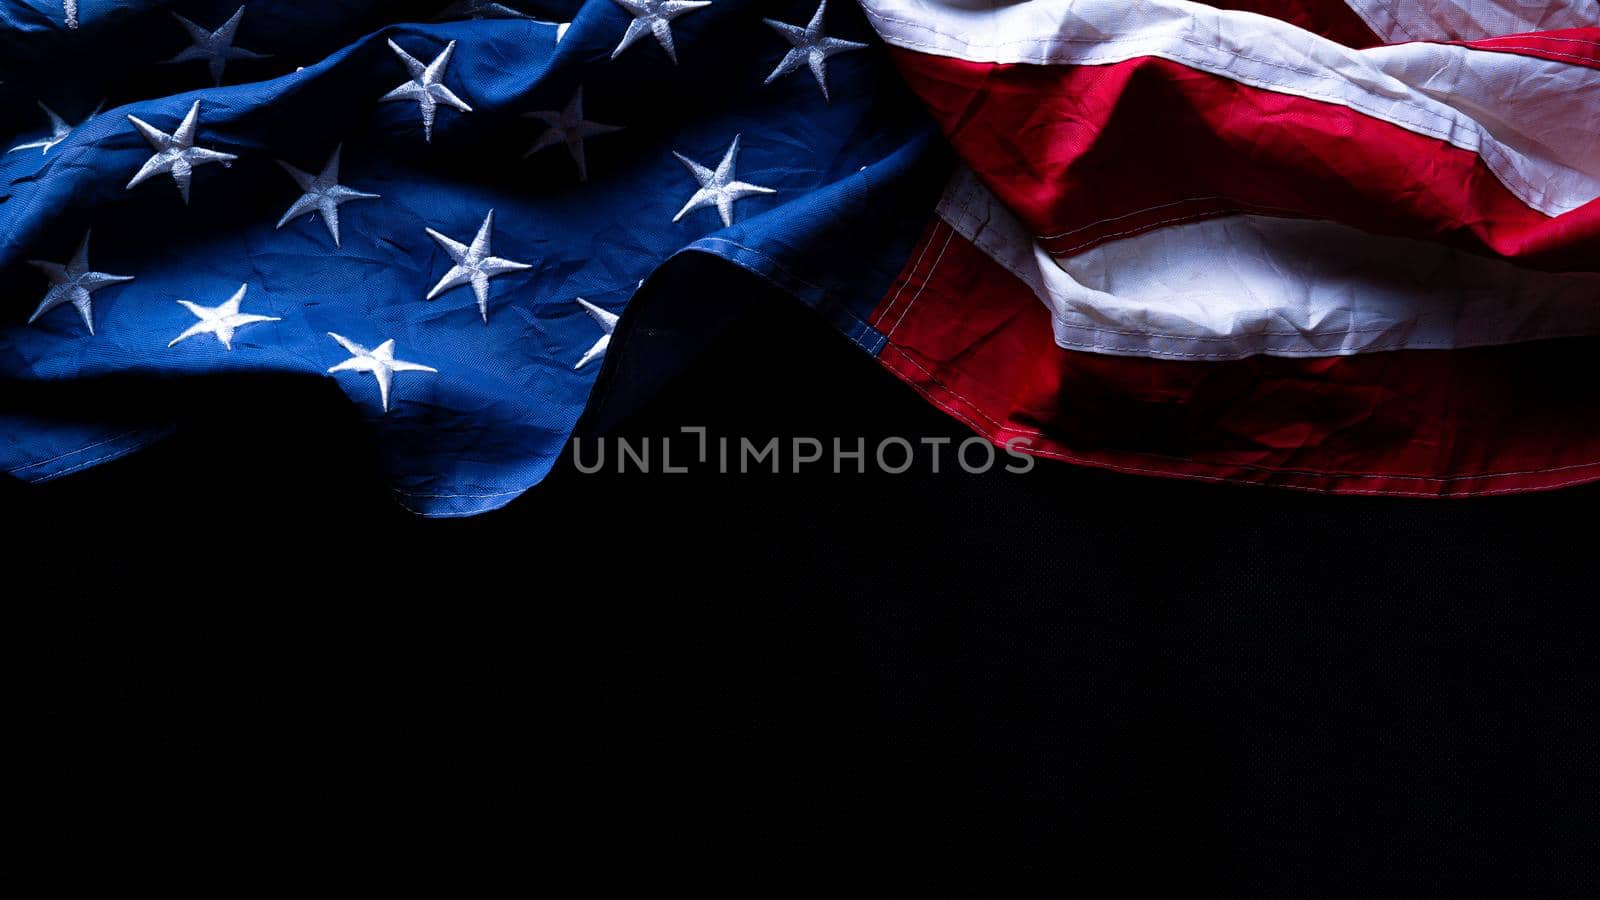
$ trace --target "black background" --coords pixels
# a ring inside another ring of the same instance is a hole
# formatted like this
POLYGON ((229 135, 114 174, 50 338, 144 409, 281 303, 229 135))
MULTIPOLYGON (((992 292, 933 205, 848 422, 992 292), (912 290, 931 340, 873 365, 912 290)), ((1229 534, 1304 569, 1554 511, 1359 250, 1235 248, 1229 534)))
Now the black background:
MULTIPOLYGON (((5 818, 33 834, 314 842, 432 856, 451 850, 519 864, 516 884, 580 882, 583 893, 690 888, 706 896, 877 892, 926 896, 1597 897, 1600 734, 1597 730, 1594 489, 1480 502, 1344 499, 1126 477, 1046 463, 1027 474, 912 474, 580 475, 569 462, 509 509, 470 520, 427 522, 400 510, 376 476, 363 429, 331 383, 247 385, 247 417, 204 418, 156 449, 40 488, 0 481, 4 514, 5 818)), ((697 425, 728 436, 967 436, 806 310, 749 286, 751 312, 619 431, 636 439, 697 425)))

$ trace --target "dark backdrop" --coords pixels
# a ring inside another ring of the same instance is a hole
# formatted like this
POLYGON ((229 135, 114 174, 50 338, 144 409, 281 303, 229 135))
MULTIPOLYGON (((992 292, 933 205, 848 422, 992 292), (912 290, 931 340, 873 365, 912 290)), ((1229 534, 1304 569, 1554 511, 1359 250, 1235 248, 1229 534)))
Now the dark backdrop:
MULTIPOLYGON (((5 657, 5 817, 27 831, 189 842, 197 832, 250 844, 284 839, 427 856, 466 849, 537 889, 580 878, 588 893, 685 887, 707 896, 840 895, 1142 897, 1591 897, 1599 895, 1600 734, 1597 730, 1594 489, 1478 503, 1343 499, 1125 477, 1045 463, 1031 473, 873 475, 581 475, 568 462, 507 510, 466 521, 426 522, 399 510, 375 476, 362 430, 332 384, 249 385, 251 421, 203 421, 155 450, 40 488, 0 482, 6 530, 0 647, 5 657)), ((743 282, 718 287, 752 301, 745 317, 620 430, 636 439, 699 424, 726 436, 967 436, 806 311, 743 282)))

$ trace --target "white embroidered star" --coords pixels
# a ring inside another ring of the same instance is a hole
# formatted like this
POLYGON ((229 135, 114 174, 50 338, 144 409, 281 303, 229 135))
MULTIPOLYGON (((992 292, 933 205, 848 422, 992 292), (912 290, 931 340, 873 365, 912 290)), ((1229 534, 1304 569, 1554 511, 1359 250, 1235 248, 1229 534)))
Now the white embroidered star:
POLYGON ((530 265, 491 256, 491 244, 494 212, 491 208, 470 246, 458 242, 431 228, 424 229, 452 258, 454 265, 426 297, 430 302, 446 291, 465 284, 471 284, 483 320, 487 323, 487 309, 490 278, 510 272, 531 269, 530 265))
POLYGON ((604 355, 607 350, 619 318, 617 314, 609 312, 582 298, 576 298, 577 301, 602 329, 604 333, 576 364, 573 369, 580 369, 590 362, 604 355))
POLYGON ((193 170, 196 166, 219 162, 230 168, 237 155, 194 147, 199 120, 200 101, 196 100, 176 130, 168 134, 131 115, 127 118, 144 136, 156 153, 141 168, 127 186, 127 190, 158 174, 169 173, 174 178, 185 204, 189 203, 190 189, 193 170))
POLYGON ((249 286, 245 283, 225 302, 215 307, 204 307, 186 300, 177 301, 198 318, 198 322, 187 329, 169 343, 169 348, 192 337, 203 334, 213 334, 227 351, 232 351, 231 341, 236 331, 243 326, 255 323, 281 321, 280 317, 275 317, 241 313, 240 306, 249 286))
POLYGON ((100 113, 104 103, 99 104, 92 112, 76 125, 70 125, 42 101, 37 104, 46 115, 51 125, 51 134, 48 138, 21 144, 12 148, 7 152, 14 152, 27 149, 42 148, 42 152, 47 155, 49 151, 62 142, 77 128, 100 113))
POLYGON ((388 412, 393 375, 398 372, 421 372, 436 373, 437 369, 427 366, 394 358, 395 341, 391 339, 370 350, 336 333, 328 332, 329 336, 339 343, 353 357, 328 369, 329 373, 352 371, 372 374, 378 384, 383 411, 388 412))
POLYGON ((352 200, 378 199, 381 195, 356 191, 338 183, 342 143, 332 153, 319 175, 313 176, 281 160, 277 162, 294 180, 303 192, 276 225, 279 229, 292 220, 315 211, 319 212, 337 247, 341 247, 339 205, 352 200))
POLYGON ((29 320, 30 324, 57 306, 69 303, 78 310, 90 334, 94 334, 91 293, 109 285, 132 281, 134 276, 121 276, 91 271, 88 262, 90 233, 86 233, 71 261, 64 265, 31 259, 30 264, 44 273, 51 285, 42 301, 29 320))
POLYGON ((803 65, 808 65, 826 100, 830 100, 827 79, 826 63, 829 58, 841 53, 864 49, 869 45, 863 43, 828 37, 823 32, 827 0, 822 0, 808 25, 803 28, 772 19, 764 19, 765 24, 778 31, 792 46, 763 84, 768 84, 799 69, 803 65))
POLYGON ((387 44, 398 55, 410 74, 411 80, 386 94, 380 101, 416 100, 422 112, 426 141, 431 141, 438 106, 441 102, 462 112, 469 113, 474 111, 442 82, 457 43, 453 39, 434 60, 425 66, 405 51, 391 39, 387 44))
POLYGON ((78 6, 78 0, 64 0, 63 4, 64 8, 65 24, 70 29, 75 29, 79 27, 78 6))
POLYGON ((530 156, 549 147, 565 144, 577 167, 580 181, 587 181, 586 160, 583 141, 588 138, 621 131, 621 127, 584 120, 583 103, 583 90, 581 84, 562 111, 538 111, 526 113, 525 117, 539 119, 549 126, 525 156, 530 156))
POLYGON ((714 172, 674 150, 674 155, 689 169, 701 186, 674 218, 673 222, 678 222, 688 213, 703 207, 714 206, 717 210, 724 226, 732 226, 734 217, 733 210, 735 201, 749 196, 776 193, 775 190, 736 180, 735 171, 741 136, 736 135, 717 168, 714 172))
POLYGON ((171 14, 190 35, 193 44, 165 63, 180 63, 195 60, 206 60, 215 85, 220 86, 225 68, 229 60, 264 59, 268 56, 232 46, 246 7, 242 5, 220 28, 213 32, 176 13, 171 14))
POLYGON ((710 0, 612 0, 634 17, 617 47, 610 56, 614 59, 648 33, 652 34, 674 64, 678 62, 671 29, 671 21, 679 16, 710 5, 710 0))

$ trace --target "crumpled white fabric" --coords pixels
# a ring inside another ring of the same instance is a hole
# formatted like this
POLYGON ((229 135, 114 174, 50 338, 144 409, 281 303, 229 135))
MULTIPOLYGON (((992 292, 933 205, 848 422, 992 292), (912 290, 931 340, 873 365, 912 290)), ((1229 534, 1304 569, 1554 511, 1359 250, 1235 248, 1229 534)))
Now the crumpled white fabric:
POLYGON ((1319 357, 1393 350, 1450 349, 1600 334, 1600 274, 1541 272, 1429 242, 1373 235, 1334 222, 1236 215, 1155 230, 1058 260, 1036 244, 1023 226, 969 170, 963 169, 952 181, 939 207, 940 216, 960 235, 1027 284, 1051 311, 1056 344, 1070 350, 1191 361, 1235 359, 1256 355, 1319 357))
POLYGON ((1468 40, 1538 31, 1560 30, 1600 25, 1600 0, 1344 0, 1379 36, 1389 42, 1416 41, 1468 40))

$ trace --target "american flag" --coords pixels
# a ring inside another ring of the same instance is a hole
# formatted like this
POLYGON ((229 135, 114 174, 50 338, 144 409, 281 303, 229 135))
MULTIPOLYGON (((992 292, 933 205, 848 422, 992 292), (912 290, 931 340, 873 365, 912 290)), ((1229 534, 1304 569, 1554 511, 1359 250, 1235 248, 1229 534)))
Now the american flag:
POLYGON ((28 0, 0 5, 1 97, 12 151, 0 159, 0 270, 10 310, 0 325, 0 471, 38 482, 143 448, 186 420, 178 401, 251 416, 236 376, 325 379, 362 412, 399 501, 428 516, 468 515, 501 506, 542 479, 563 450, 606 362, 630 338, 629 301, 662 290, 692 318, 696 267, 738 265, 817 309, 868 355, 985 438, 1043 457, 1131 472, 1358 494, 1469 496, 1552 488, 1600 478, 1600 383, 1588 354, 1600 329, 1600 114, 1600 8, 1591 0, 1218 0, 899 0, 498 2, 28 0))

